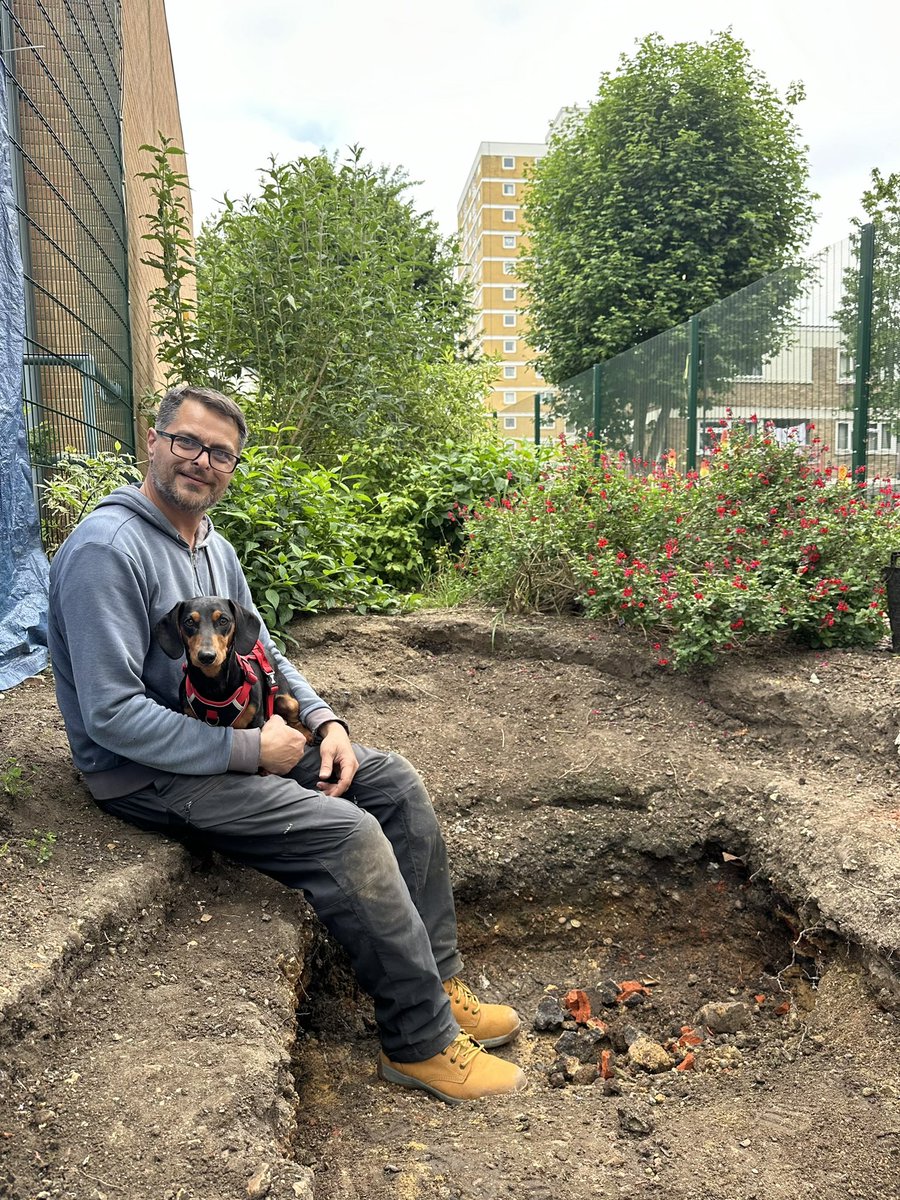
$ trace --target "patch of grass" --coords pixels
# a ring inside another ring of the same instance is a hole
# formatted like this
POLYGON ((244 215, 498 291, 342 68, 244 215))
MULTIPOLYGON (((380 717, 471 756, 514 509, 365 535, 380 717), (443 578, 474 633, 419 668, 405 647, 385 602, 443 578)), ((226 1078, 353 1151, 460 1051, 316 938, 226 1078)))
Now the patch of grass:
POLYGON ((24 768, 13 758, 9 758, 0 773, 0 790, 6 795, 12 798, 16 798, 27 793, 28 786, 24 778, 24 768))
POLYGON ((25 847, 33 853, 39 866, 47 863, 53 855, 57 837, 55 833, 48 831, 43 833, 38 830, 33 830, 33 836, 25 841, 25 847))

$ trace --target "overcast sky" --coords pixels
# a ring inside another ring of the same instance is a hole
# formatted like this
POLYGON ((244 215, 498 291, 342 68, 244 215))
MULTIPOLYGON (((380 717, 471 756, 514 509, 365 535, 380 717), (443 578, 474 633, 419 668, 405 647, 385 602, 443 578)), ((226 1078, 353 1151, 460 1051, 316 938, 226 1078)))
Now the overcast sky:
POLYGON ((419 211, 431 210, 445 233, 455 232, 457 202, 481 141, 541 142, 559 108, 592 100, 602 71, 615 69, 620 53, 633 53, 637 39, 656 31, 669 41, 702 40, 727 26, 749 46, 753 61, 782 95, 791 81, 802 80, 808 97, 794 112, 810 151, 811 186, 820 196, 810 249, 818 249, 846 236, 873 167, 900 171, 900 8, 896 1, 722 0, 625 0, 458 0, 454 3, 390 0, 166 0, 188 165, 197 222, 213 211, 224 193, 237 197, 255 190, 258 170, 273 153, 279 160, 359 143, 372 163, 403 167, 418 184, 413 197, 419 211))

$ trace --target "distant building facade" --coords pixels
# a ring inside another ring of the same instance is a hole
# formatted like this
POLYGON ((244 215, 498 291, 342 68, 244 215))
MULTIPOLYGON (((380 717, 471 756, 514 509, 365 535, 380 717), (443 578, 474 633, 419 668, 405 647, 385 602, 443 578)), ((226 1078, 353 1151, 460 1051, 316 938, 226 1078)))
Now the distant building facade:
MULTIPOLYGON (((508 438, 534 440, 535 396, 550 392, 532 365, 533 353, 528 343, 528 299, 520 274, 520 259, 529 251, 522 207, 530 170, 546 150, 546 143, 482 142, 478 149, 458 205, 458 225, 463 269, 472 286, 475 315, 469 334, 470 343, 485 356, 500 360, 500 377, 485 403, 496 414, 500 429, 508 438)), ((549 417, 546 403, 542 407, 542 440, 548 440, 563 430, 563 423, 549 417)))

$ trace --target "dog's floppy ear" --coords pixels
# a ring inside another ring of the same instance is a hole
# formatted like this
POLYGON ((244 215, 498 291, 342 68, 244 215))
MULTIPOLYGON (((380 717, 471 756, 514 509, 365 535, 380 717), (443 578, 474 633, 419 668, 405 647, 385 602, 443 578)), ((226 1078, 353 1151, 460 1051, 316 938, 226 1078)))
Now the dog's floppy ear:
POLYGON ((184 602, 179 602, 171 609, 169 613, 156 624, 153 631, 156 638, 164 652, 172 659, 178 659, 182 657, 185 650, 180 631, 180 620, 184 602))
POLYGON ((246 655, 250 653, 258 640, 261 629, 261 623, 256 614, 246 609, 236 602, 228 599, 235 622, 234 648, 239 655, 246 655))

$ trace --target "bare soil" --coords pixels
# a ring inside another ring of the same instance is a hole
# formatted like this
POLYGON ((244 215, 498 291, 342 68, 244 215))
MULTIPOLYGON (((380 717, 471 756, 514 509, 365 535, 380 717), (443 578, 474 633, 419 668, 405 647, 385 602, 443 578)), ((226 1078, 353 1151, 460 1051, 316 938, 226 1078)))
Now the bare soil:
POLYGON ((895 660, 888 651, 811 653, 786 644, 748 652, 688 678, 662 671, 631 633, 558 617, 501 618, 491 612, 459 611, 397 617, 326 616, 297 625, 295 659, 363 741, 404 752, 424 773, 450 845, 468 980, 485 999, 516 1003, 524 1033, 501 1053, 524 1066, 530 1086, 520 1095, 456 1107, 378 1081, 371 1009, 299 896, 221 859, 197 860, 177 844, 134 830, 96 811, 71 766, 49 676, 0 695, 0 1198, 219 1200, 235 1197, 378 1200, 663 1196, 681 1200, 900 1197, 900 976, 898 703, 895 660), (708 1004, 728 1004, 737 1029, 715 1032, 708 1004), (637 1040, 655 1044, 653 1071, 635 1061, 637 1040), (578 1025, 563 1001, 583 991, 578 1025), (625 980, 645 989, 625 1003, 625 980), (557 1028, 534 1028, 539 1008, 557 1028))

